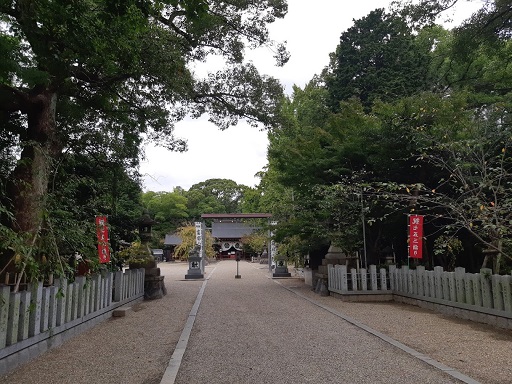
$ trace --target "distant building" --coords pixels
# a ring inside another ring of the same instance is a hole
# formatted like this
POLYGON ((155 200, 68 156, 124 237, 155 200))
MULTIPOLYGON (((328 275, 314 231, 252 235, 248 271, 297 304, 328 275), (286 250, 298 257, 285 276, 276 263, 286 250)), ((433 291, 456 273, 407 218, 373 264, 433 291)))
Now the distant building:
POLYGON ((253 224, 247 219, 253 219, 270 218, 272 214, 202 214, 201 218, 212 220, 211 227, 211 232, 212 236, 215 240, 214 246, 217 253, 217 257, 222 258, 236 258, 237 255, 243 258, 248 255, 243 255, 243 246, 241 240, 244 236, 250 235, 261 228, 253 224))
POLYGON ((163 256, 164 260, 169 261, 171 261, 173 258, 175 248, 182 243, 182 240, 178 235, 174 234, 166 234, 165 236, 164 243, 163 256))
MULTIPOLYGON (((253 223, 255 222, 247 219, 261 219, 263 218, 270 219, 271 214, 204 214, 200 216, 204 219, 211 220, 211 227, 206 229, 211 231, 212 236, 215 240, 214 247, 218 258, 236 258, 237 255, 243 258, 250 255, 244 255, 243 250, 243 246, 241 240, 244 236, 250 235, 261 228, 253 223)), ((180 236, 174 234, 166 234, 164 242, 164 259, 171 260, 176 246, 182 243, 180 236)))

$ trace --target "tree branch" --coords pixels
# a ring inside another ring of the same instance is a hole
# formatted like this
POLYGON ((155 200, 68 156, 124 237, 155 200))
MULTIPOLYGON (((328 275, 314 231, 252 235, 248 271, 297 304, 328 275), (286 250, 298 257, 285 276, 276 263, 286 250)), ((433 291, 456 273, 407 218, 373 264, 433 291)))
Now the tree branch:
POLYGON ((22 91, 5 84, 0 84, 0 110, 9 111, 11 112, 16 111, 23 111, 27 108, 30 101, 28 94, 22 91))

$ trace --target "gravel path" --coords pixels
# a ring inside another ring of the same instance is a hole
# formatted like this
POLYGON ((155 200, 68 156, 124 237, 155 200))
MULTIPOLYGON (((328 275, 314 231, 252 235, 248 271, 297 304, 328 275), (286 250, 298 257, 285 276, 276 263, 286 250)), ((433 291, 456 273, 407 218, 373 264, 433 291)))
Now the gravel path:
POLYGON ((223 262, 214 272, 207 285, 185 356, 175 383, 379 383, 453 383, 458 382, 436 369, 374 337, 334 315, 288 291, 266 278, 255 265, 244 264, 241 273, 243 279, 234 279, 235 263, 223 262))
MULTIPOLYGON (((450 383, 456 380, 298 296, 295 292, 363 323, 483 383, 512 383, 512 332, 450 318, 411 306, 388 303, 346 303, 336 299, 315 294, 299 279, 280 279, 278 284, 269 278, 263 265, 239 262, 241 279, 235 279, 236 262, 224 261, 207 266, 207 274, 215 268, 206 288, 176 383, 408 383, 450 383)), ((203 281, 183 281, 188 265, 184 263, 160 263, 160 267, 165 277, 168 295, 159 300, 142 302, 123 318, 113 318, 74 338, 0 379, 1 383, 104 383, 159 384, 203 281)))

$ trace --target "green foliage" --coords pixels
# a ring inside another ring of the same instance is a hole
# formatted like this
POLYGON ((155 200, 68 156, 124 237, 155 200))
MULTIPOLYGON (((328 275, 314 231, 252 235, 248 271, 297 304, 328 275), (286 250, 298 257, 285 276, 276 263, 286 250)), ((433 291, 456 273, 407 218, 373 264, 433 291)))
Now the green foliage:
POLYGON ((188 199, 180 190, 171 192, 155 192, 149 191, 142 194, 142 203, 156 223, 152 228, 152 236, 157 246, 165 236, 165 234, 172 233, 188 219, 188 211, 187 207, 188 199))
POLYGON ((456 263, 456 259, 459 254, 463 251, 463 247, 462 243, 458 238, 450 237, 443 235, 435 239, 434 246, 434 253, 439 256, 446 259, 445 264, 447 268, 446 271, 454 271, 456 263))
POLYGON ((143 244, 137 241, 132 243, 129 247, 123 249, 118 252, 117 256, 126 263, 139 263, 143 264, 147 261, 154 259, 147 245, 143 244))
POLYGON ((200 220, 201 214, 206 213, 240 213, 241 209, 240 205, 243 198, 243 194, 247 187, 236 183, 232 180, 226 179, 210 179, 193 185, 185 194, 188 200, 187 206, 190 218, 196 220, 200 220))
POLYGON ((376 9, 365 17, 355 21, 353 26, 341 35, 339 44, 335 52, 331 57, 331 63, 325 74, 327 88, 329 92, 329 106, 337 112, 339 102, 354 97, 359 98, 366 109, 370 109, 375 100, 390 101, 428 88, 427 78, 430 58, 430 47, 416 43, 416 37, 404 19, 393 14, 386 14, 383 9, 376 9))
POLYGON ((268 167, 259 186, 262 196, 260 201, 277 220, 276 239, 287 246, 299 241, 310 245, 327 239, 351 253, 362 246, 362 226, 366 228, 367 249, 377 258, 379 244, 385 241, 395 244, 405 243, 404 214, 412 212, 426 214, 426 235, 435 239, 438 252, 452 253, 444 258, 445 266, 452 268, 456 253, 460 252, 457 263, 478 268, 474 254, 457 246, 457 237, 472 235, 471 248, 476 244, 497 251, 496 267, 501 257, 510 255, 510 201, 512 180, 510 173, 510 91, 512 87, 509 61, 511 45, 505 21, 511 11, 500 2, 490 2, 461 27, 451 32, 431 23, 452 1, 422 1, 418 8, 403 3, 399 13, 388 14, 376 9, 342 34, 339 45, 322 77, 313 79, 302 91, 295 87, 293 97, 282 101, 280 124, 269 133, 268 167), (469 255, 474 259, 470 262, 463 259, 469 255))
POLYGON ((249 235, 241 237, 241 242, 246 253, 260 253, 267 245, 268 240, 268 236, 263 233, 255 232, 249 235))
MULTIPOLYGON (((268 0, 256 2, 208 2, 203 0, 143 1, 91 1, 73 2, 44 0, 30 3, 0 2, 0 57, 0 184, 2 188, 2 202, 12 214, 3 223, 18 232, 41 238, 42 249, 52 252, 79 251, 88 257, 94 250, 92 219, 97 213, 108 214, 115 248, 120 239, 133 240, 134 217, 139 199, 133 192, 140 193, 136 169, 144 140, 155 140, 173 150, 185 150, 186 142, 174 136, 174 123, 188 116, 197 117, 206 112, 222 129, 234 124, 240 119, 271 126, 275 118, 276 106, 283 89, 276 80, 260 75, 252 64, 244 62, 244 49, 262 46, 275 47, 282 64, 286 59, 286 52, 268 37, 267 25, 286 15, 287 7, 284 0, 268 0), (201 79, 191 72, 189 63, 205 61, 211 54, 218 54, 225 59, 224 68, 201 79)), ((177 212, 168 214, 184 216, 184 202, 181 198, 177 212)))
MULTIPOLYGON (((65 223, 76 231, 76 242, 67 236, 56 236, 57 242, 66 241, 86 252, 88 248, 84 237, 88 230, 80 231, 81 218, 74 217, 73 206, 57 208, 63 194, 55 188, 54 180, 60 177, 59 161, 63 152, 75 156, 96 154, 102 159, 94 159, 93 164, 112 164, 115 170, 129 174, 137 165, 144 139, 155 140, 173 150, 185 150, 185 141, 174 137, 173 124, 188 115, 194 117, 208 112, 210 119, 224 129, 242 119, 270 126, 274 120, 277 101, 283 90, 276 80, 260 75, 252 64, 244 62, 244 49, 265 46, 276 48, 283 60, 286 55, 279 46, 270 40, 266 25, 285 15, 287 8, 285 0, 229 3, 191 0, 143 2, 134 0, 107 2, 97 0, 70 4, 64 1, 39 1, 24 5, 17 2, 0 3, 1 30, 0 35, 0 117, 1 183, 7 186, 4 203, 13 213, 10 226, 17 231, 37 234, 42 227, 45 211, 50 221, 65 223), (196 77, 190 70, 190 63, 206 60, 210 54, 220 54, 227 64, 222 69, 203 78, 196 77), (51 199, 56 203, 49 208, 45 206, 51 199), (60 211, 56 218, 52 215, 54 211, 60 211)), ((116 203, 120 189, 110 192, 115 201, 107 203, 97 201, 88 206, 86 214, 111 211, 120 220, 115 224, 121 226, 123 219, 131 216, 131 212, 122 213, 116 203)), ((86 200, 86 191, 96 197, 99 190, 94 174, 84 177, 76 184, 79 204, 86 200)), ((117 189, 114 177, 110 187, 117 189)), ((68 185, 66 193, 74 188, 68 185)))

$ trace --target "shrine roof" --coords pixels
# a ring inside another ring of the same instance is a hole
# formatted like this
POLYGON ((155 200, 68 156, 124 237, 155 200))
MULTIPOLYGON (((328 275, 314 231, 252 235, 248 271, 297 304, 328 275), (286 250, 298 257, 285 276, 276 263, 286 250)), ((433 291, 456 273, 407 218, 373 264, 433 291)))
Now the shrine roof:
POLYGON ((272 214, 266 213, 229 213, 217 214, 211 213, 209 214, 203 214, 202 213, 201 218, 210 219, 224 219, 245 218, 268 218, 272 217, 272 214))
POLYGON ((258 227, 249 226, 245 223, 237 222, 212 222, 212 237, 219 239, 239 239, 245 235, 249 235, 260 228, 258 227))

